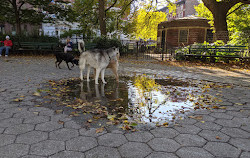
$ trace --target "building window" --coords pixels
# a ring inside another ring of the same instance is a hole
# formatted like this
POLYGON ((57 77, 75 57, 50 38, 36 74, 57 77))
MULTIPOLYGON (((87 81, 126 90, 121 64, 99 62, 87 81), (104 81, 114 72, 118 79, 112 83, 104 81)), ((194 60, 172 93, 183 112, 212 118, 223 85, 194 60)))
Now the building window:
POLYGON ((187 43, 188 41, 188 30, 187 29, 185 30, 179 30, 179 43, 187 43))

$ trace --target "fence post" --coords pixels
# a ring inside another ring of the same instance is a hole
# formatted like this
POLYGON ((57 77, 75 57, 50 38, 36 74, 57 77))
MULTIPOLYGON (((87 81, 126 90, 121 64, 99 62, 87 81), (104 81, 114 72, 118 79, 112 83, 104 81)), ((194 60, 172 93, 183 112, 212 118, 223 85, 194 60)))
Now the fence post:
POLYGON ((137 40, 136 45, 136 60, 138 60, 139 49, 139 45, 137 40))

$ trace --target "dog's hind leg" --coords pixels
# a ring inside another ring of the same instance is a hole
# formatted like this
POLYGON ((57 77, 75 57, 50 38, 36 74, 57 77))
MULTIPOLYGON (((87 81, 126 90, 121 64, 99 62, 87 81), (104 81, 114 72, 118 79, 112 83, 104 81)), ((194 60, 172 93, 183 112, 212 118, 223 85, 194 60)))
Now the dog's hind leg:
POLYGON ((103 83, 106 84, 107 83, 104 78, 105 73, 105 69, 102 69, 101 72, 101 78, 103 83))
POLYGON ((62 62, 63 61, 59 61, 58 65, 59 69, 61 69, 60 65, 62 62))
POLYGON ((88 66, 87 67, 87 82, 91 81, 90 80, 89 78, 90 74, 90 68, 92 67, 88 66))
POLYGON ((83 80, 83 71, 84 70, 80 69, 80 78, 82 82, 83 80))
POLYGON ((111 67, 111 69, 115 76, 117 82, 119 82, 119 77, 117 67, 111 67))
POLYGON ((101 71, 100 68, 97 68, 96 71, 95 80, 95 84, 98 84, 98 79, 101 71))

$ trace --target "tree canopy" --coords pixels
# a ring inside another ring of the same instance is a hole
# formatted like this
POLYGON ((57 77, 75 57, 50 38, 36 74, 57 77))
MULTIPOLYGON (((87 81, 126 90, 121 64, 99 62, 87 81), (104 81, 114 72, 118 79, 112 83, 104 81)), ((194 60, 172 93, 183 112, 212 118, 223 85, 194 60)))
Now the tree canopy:
POLYGON ((40 24, 43 22, 52 22, 56 19, 70 20, 69 14, 67 13, 71 12, 71 8, 66 6, 67 2, 63 0, 58 0, 55 2, 51 2, 51 0, 5 0, 0 2, 0 22, 7 22, 15 26, 16 26, 17 35, 21 33, 21 24, 28 23, 32 23, 33 25, 40 24))

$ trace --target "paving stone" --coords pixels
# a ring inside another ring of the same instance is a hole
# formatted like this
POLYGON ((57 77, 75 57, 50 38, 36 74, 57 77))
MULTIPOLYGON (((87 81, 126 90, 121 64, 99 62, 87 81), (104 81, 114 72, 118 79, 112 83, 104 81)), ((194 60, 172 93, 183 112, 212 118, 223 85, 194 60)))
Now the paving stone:
POLYGON ((214 156, 219 157, 230 157, 234 158, 239 156, 240 154, 240 150, 236 148, 231 145, 226 143, 216 142, 209 142, 204 146, 204 150, 205 149, 214 155, 214 156))
POLYGON ((235 138, 231 138, 233 139, 230 139, 229 143, 233 145, 234 146, 235 146, 239 149, 246 151, 250 151, 250 139, 235 138))
POLYGON ((34 125, 28 124, 18 124, 20 125, 16 125, 11 127, 5 128, 7 129, 3 132, 6 134, 20 134, 25 133, 34 129, 34 125))
POLYGON ((104 131, 99 133, 96 133, 96 128, 84 129, 86 128, 82 128, 79 130, 80 134, 80 135, 94 137, 98 137, 99 136, 107 133, 107 132, 104 128, 104 131))
POLYGON ((180 158, 213 158, 214 156, 202 148, 194 147, 183 147, 179 149, 176 153, 180 158))
POLYGON ((175 126, 174 129, 176 129, 179 133, 188 134, 195 134, 199 133, 202 129, 199 128, 193 125, 183 125, 181 126, 175 126))
POLYGON ((13 115, 13 113, 0 113, 0 120, 6 119, 7 118, 11 118, 13 115))
POLYGON ((54 111, 52 110, 49 110, 45 111, 40 111, 39 114, 41 116, 53 116, 54 115, 54 111))
POLYGON ((206 140, 201 137, 197 135, 185 134, 181 134, 179 135, 174 139, 182 146, 193 146, 202 147, 206 142, 206 140))
POLYGON ((37 131, 30 131, 30 132, 22 134, 17 136, 16 143, 31 144, 33 144, 47 139, 48 138, 48 134, 47 132, 37 131))
POLYGON ((21 124, 23 120, 22 118, 9 118, 7 119, 1 120, 0 123, 0 127, 10 127, 16 125, 21 124))
POLYGON ((169 138, 173 138, 179 134, 178 131, 174 130, 176 129, 171 128, 167 128, 163 127, 164 128, 156 128, 150 131, 155 137, 160 137, 169 138))
POLYGON ((171 153, 161 152, 154 152, 152 153, 148 156, 145 158, 178 158, 178 157, 171 153))
POLYGON ((72 121, 68 121, 64 123, 64 127, 67 128, 79 129, 82 128, 81 125, 77 124, 75 121, 71 120, 72 121))
POLYGON ((51 110, 45 107, 31 107, 33 108, 29 108, 28 111, 34 112, 47 111, 49 110, 50 112, 51 110))
POLYGON ((80 152, 72 151, 62 151, 54 155, 49 157, 50 158, 85 158, 85 154, 80 152))
POLYGON ((242 126, 241 129, 244 129, 242 130, 246 131, 250 133, 250 125, 245 125, 247 126, 242 126))
POLYGON ((31 155, 27 155, 21 158, 45 158, 47 157, 41 156, 31 155))
POLYGON ((178 123, 184 125, 191 125, 196 123, 197 121, 197 120, 190 118, 185 118, 182 120, 178 120, 178 123))
POLYGON ((16 113, 12 116, 15 118, 27 118, 34 117, 38 116, 38 113, 36 112, 25 111, 27 112, 22 112, 16 113))
POLYGON ((98 142, 100 145, 112 147, 118 147, 126 143, 127 141, 127 140, 124 135, 120 134, 109 133, 102 135, 98 137, 98 142))
POLYGON ((61 152, 59 151, 65 150, 65 143, 62 141, 50 140, 47 140, 40 142, 36 144, 31 145, 30 152, 30 154, 38 155, 43 156, 49 156, 56 153, 61 152))
POLYGON ((212 112, 208 110, 197 110, 193 112, 195 113, 193 114, 199 115, 203 115, 210 114, 212 112))
POLYGON ((216 118, 225 119, 231 119, 234 117, 231 115, 229 115, 225 113, 212 113, 209 115, 216 118))
POLYGON ((19 144, 11 144, 6 146, 0 147, 1 158, 18 158, 27 154, 28 154, 29 149, 29 145, 19 144))
POLYGON ((141 142, 147 142, 153 138, 155 137, 149 132, 143 131, 141 132, 137 132, 129 133, 125 134, 126 138, 130 141, 141 142))
POLYGON ((60 140, 65 141, 75 137, 79 136, 79 135, 78 131, 74 129, 69 129, 64 128, 60 129, 53 131, 49 133, 49 138, 55 140, 60 140))
POLYGON ((241 156, 239 157, 242 158, 249 158, 250 156, 250 152, 242 152, 241 156))
POLYGON ((152 151, 148 146, 147 144, 135 142, 129 142, 125 144, 120 147, 119 146, 119 150, 120 152, 122 157, 130 157, 143 158, 150 154, 152 151))
POLYGON ((25 118, 24 121, 24 123, 34 124, 38 124, 42 123, 47 122, 51 119, 50 118, 49 116, 37 116, 35 117, 25 118))
POLYGON ((232 137, 239 138, 250 138, 250 134, 247 132, 237 128, 227 128, 225 127, 221 129, 221 133, 222 132, 232 137))
POLYGON ((230 137, 218 131, 206 130, 202 130, 199 134, 199 135, 209 141, 214 141, 223 142, 227 142, 230 138, 230 137))
POLYGON ((5 128, 1 128, 0 126, 0 134, 4 132, 5 128))
POLYGON ((223 127, 219 125, 212 122, 207 122, 201 123, 203 122, 199 122, 194 125, 202 129, 214 130, 218 130, 217 131, 221 129, 223 127))
POLYGON ((62 128, 63 126, 64 125, 57 123, 59 122, 51 121, 49 122, 47 122, 36 125, 36 129, 35 127, 36 130, 47 131, 51 131, 62 128))
POLYGON ((66 148, 67 150, 80 151, 84 152, 97 146, 98 144, 97 145, 97 140, 94 138, 90 137, 86 137, 80 136, 81 137, 77 137, 70 140, 66 142, 66 148))
POLYGON ((17 137, 13 135, 1 134, 0 135, 0 147, 6 145, 10 144, 14 142, 16 138, 17 137))
POLYGON ((243 114, 242 112, 234 111, 227 111, 226 114, 228 115, 237 117, 242 118, 247 118, 248 116, 243 114))
POLYGON ((14 108, 9 108, 3 111, 6 113, 12 113, 12 114, 16 113, 27 112, 27 108, 23 107, 12 107, 14 108))
POLYGON ((240 127, 241 125, 241 124, 233 120, 221 119, 219 119, 215 121, 216 123, 225 127, 240 127))
POLYGON ((96 147, 90 150, 85 153, 86 157, 87 158, 96 158, 94 157, 99 158, 119 158, 121 157, 117 149, 115 148, 101 146, 97 146, 99 147, 96 147))
POLYGON ((148 144, 153 150, 158 151, 174 152, 180 147, 180 144, 179 144, 175 141, 171 139, 163 138, 155 138, 151 140, 148 143, 148 144))

